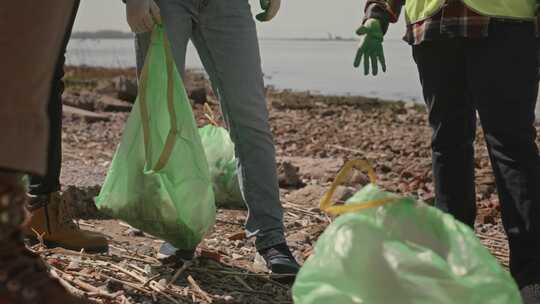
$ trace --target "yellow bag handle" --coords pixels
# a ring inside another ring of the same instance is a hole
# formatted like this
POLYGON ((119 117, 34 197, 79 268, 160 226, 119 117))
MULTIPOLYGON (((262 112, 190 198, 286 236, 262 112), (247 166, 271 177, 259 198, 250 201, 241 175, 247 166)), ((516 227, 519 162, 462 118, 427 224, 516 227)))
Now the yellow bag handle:
POLYGON ((335 206, 336 202, 332 201, 332 198, 338 186, 344 183, 351 171, 355 169, 367 172, 371 183, 376 185, 377 181, 375 172, 370 164, 364 160, 352 160, 347 162, 339 172, 336 177, 330 188, 323 196, 320 203, 320 210, 335 216, 381 206, 390 203, 398 201, 398 198, 387 198, 365 202, 358 202, 346 205, 335 206))
MULTIPOLYGON (((174 104, 174 84, 173 80, 174 66, 174 62, 169 41, 163 32, 164 37, 163 37, 167 70, 167 104, 170 122, 170 129, 167 136, 165 144, 158 160, 152 169, 152 171, 157 172, 164 168, 169 160, 176 142, 178 130, 177 129, 177 119, 174 104)), ((148 162, 150 136, 148 107, 145 93, 148 79, 149 68, 150 64, 148 60, 144 64, 140 79, 141 77, 139 88, 139 97, 142 127, 143 127, 143 135, 145 147, 146 161, 148 162)), ((154 30, 152 34, 152 43, 156 38, 158 31, 154 30)))

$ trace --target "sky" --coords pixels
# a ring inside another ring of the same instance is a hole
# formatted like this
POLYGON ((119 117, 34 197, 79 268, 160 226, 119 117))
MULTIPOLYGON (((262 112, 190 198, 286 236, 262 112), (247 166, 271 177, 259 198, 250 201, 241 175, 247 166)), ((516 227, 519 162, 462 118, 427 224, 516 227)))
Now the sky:
MULTIPOLYGON (((298 38, 303 37, 314 38, 327 37, 328 33, 345 37, 352 37, 356 28, 361 21, 365 0, 282 0, 282 8, 278 16, 270 23, 258 23, 259 36, 269 38, 298 38)), ((74 31, 93 31, 107 29, 130 31, 125 19, 125 6, 120 0, 82 0, 74 31)), ((403 32, 403 26, 393 26, 386 38, 399 38, 403 32)), ((249 0, 255 15, 259 10, 259 0, 249 0)), ((216 1, 228 1, 226 0, 212 0, 216 1)))

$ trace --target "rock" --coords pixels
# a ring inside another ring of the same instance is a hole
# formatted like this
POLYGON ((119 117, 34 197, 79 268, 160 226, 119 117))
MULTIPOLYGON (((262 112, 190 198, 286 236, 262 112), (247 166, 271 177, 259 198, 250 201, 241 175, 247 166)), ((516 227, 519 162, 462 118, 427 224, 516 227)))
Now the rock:
POLYGON ((235 233, 229 236, 228 239, 232 241, 241 240, 247 239, 246 238, 246 233, 244 231, 240 231, 240 232, 235 233))
POLYGON ((144 270, 146 274, 151 275, 155 274, 155 269, 151 266, 147 264, 144 266, 144 270))
MULTIPOLYGON (((305 206, 307 210, 314 212, 319 212, 318 206, 319 208, 320 201, 324 194, 328 191, 329 187, 322 186, 318 185, 308 185, 303 188, 292 192, 288 195, 285 196, 285 200, 292 202, 299 205, 305 206)), ((356 188, 344 186, 338 186, 334 194, 332 199, 336 202, 345 202, 350 198, 357 192, 356 188)))
POLYGON ((138 85, 136 79, 130 78, 124 76, 120 76, 113 79, 114 88, 115 88, 117 96, 120 99, 132 103, 134 103, 137 97, 138 91, 138 85))
POLYGON ((105 286, 106 290, 112 293, 117 292, 124 289, 124 288, 123 284, 116 281, 108 280, 105 282, 105 286))
POLYGON ((66 115, 75 116, 80 118, 89 123, 104 121, 108 121, 111 119, 106 115, 97 113, 82 109, 73 107, 72 106, 64 105, 63 107, 63 111, 64 115, 66 115))
POLYGON ((325 118, 324 117, 334 116, 336 113, 336 111, 332 110, 326 110, 321 113, 321 117, 325 118))
POLYGON ((160 286, 165 288, 166 287, 168 283, 166 279, 160 279, 158 282, 158 283, 160 286))
POLYGON ((62 99, 62 104, 89 111, 96 111, 96 105, 100 99, 100 95, 89 91, 81 91, 79 92, 70 92, 63 94, 62 99))
POLYGON ((481 214, 478 216, 478 220, 480 223, 487 224, 495 224, 496 222, 496 218, 494 215, 490 214, 481 214))
POLYGON ((193 102, 195 104, 202 104, 200 105, 207 103, 208 100, 207 95, 207 91, 205 87, 200 87, 198 88, 192 89, 189 93, 189 97, 193 102))
POLYGON ((116 95, 117 91, 115 87, 113 82, 109 80, 103 80, 98 83, 95 90, 97 93, 109 95, 116 95))
POLYGON ((80 262, 79 260, 72 260, 69 264, 66 269, 69 270, 76 271, 80 270, 81 267, 80 262))
POLYGON ((287 187, 300 188, 306 185, 302 181, 299 176, 299 168, 293 165, 289 162, 284 162, 278 165, 278 178, 280 187, 289 188, 287 187))
MULTIPOLYGON (((153 248, 149 246, 138 246, 136 249, 138 253, 148 256, 155 256, 155 252, 154 248, 153 248)), ((143 232, 141 237, 146 237, 146 236, 143 232)))
POLYGON ((347 181, 346 185, 353 186, 353 187, 364 186, 370 183, 370 179, 369 178, 365 173, 358 171, 354 171, 352 174, 352 175, 349 180, 350 181, 347 181))
POLYGON ((79 92, 68 92, 63 95, 63 104, 69 106, 80 109, 85 110, 92 112, 130 112, 133 105, 127 102, 108 95, 98 94, 88 91, 81 91, 79 92))
POLYGON ((134 77, 119 76, 109 80, 100 82, 97 86, 96 91, 97 93, 113 96, 127 102, 133 103, 136 99, 138 91, 138 86, 137 81, 134 77))
POLYGON ((302 180, 313 180, 318 183, 322 183, 332 181, 344 163, 342 159, 326 158, 293 157, 278 157, 278 163, 289 162, 293 166, 299 168, 298 174, 302 180))
POLYGON ((265 261, 263 257, 257 252, 255 255, 254 260, 252 266, 253 271, 257 272, 258 273, 263 273, 267 272, 267 266, 265 261))
POLYGON ((62 192, 62 197, 63 203, 67 210, 66 211, 72 218, 87 219, 97 219, 104 218, 103 214, 98 211, 94 201, 94 198, 99 194, 100 188, 99 186, 87 187, 82 187, 68 186, 67 189, 62 192))
POLYGON ((491 206, 486 207, 488 208, 480 208, 478 211, 477 221, 482 224, 496 224, 497 218, 501 217, 500 216, 499 212, 494 208, 491 206))
POLYGON ((106 95, 102 95, 99 99, 97 106, 97 109, 101 111, 108 112, 130 112, 132 108, 132 104, 122 100, 106 95))
POLYGON ((301 189, 291 192, 289 195, 285 196, 285 200, 293 202, 299 205, 313 207, 318 207, 321 198, 327 190, 327 188, 319 185, 308 185, 301 189))
POLYGON ((134 228, 130 228, 125 231, 124 230, 124 235, 132 237, 145 237, 144 232, 141 231, 141 230, 134 228))
POLYGON ((435 195, 431 193, 427 195, 422 198, 423 201, 427 204, 431 206, 435 206, 435 195))
POLYGON ((414 109, 421 106, 421 105, 416 102, 404 102, 403 107, 407 109, 414 109))
POLYGON ((344 202, 346 201, 354 195, 357 191, 356 189, 352 187, 340 186, 336 189, 335 195, 334 197, 339 201, 344 202))

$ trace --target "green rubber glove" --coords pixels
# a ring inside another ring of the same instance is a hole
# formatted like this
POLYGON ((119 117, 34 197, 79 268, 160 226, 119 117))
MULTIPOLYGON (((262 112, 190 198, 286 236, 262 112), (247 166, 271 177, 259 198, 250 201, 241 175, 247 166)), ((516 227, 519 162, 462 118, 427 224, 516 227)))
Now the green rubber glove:
POLYGON ((277 14, 280 8, 281 2, 281 0, 260 0, 260 3, 261 7, 264 11, 256 16, 256 19, 260 21, 261 22, 266 22, 272 20, 277 14))
POLYGON ((359 46, 354 63, 354 67, 358 69, 363 58, 364 63, 364 74, 368 75, 370 71, 370 65, 371 67, 372 73, 375 77, 378 73, 378 66, 380 61, 383 72, 386 72, 386 65, 383 47, 383 39, 384 35, 381 26, 380 21, 376 19, 369 19, 356 31, 357 35, 363 36, 359 46))

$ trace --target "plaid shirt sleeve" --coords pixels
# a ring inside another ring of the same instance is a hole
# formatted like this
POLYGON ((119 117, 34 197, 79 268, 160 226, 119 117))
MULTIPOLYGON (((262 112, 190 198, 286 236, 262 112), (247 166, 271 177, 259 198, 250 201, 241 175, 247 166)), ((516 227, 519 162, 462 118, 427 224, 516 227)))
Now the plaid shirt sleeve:
POLYGON ((365 7, 365 13, 363 22, 371 18, 378 19, 381 23, 382 28, 384 33, 387 31, 390 23, 394 23, 398 21, 399 16, 401 9, 405 2, 405 0, 368 0, 365 7))

